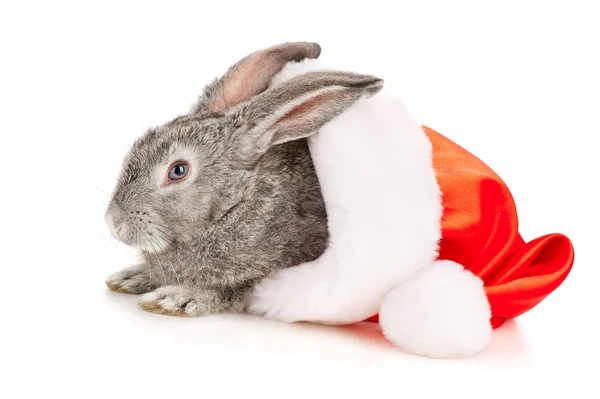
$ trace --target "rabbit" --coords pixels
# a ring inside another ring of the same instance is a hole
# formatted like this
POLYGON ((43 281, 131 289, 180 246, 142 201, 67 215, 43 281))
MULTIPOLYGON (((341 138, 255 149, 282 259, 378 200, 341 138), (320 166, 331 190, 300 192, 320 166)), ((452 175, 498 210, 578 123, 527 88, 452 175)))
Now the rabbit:
POLYGON ((384 80, 374 76, 342 71, 314 71, 295 77, 276 87, 270 87, 271 80, 285 65, 319 57, 321 50, 319 44, 310 42, 288 42, 251 53, 230 67, 224 75, 208 84, 190 110, 158 127, 150 129, 137 139, 125 157, 105 215, 106 223, 113 237, 140 252, 141 262, 113 274, 104 281, 112 291, 141 295, 139 303, 144 310, 161 314, 190 317, 221 313, 238 313, 247 311, 249 296, 258 282, 277 271, 317 259, 326 249, 329 237, 327 212, 307 142, 308 138, 360 100, 370 98, 381 90, 384 80))

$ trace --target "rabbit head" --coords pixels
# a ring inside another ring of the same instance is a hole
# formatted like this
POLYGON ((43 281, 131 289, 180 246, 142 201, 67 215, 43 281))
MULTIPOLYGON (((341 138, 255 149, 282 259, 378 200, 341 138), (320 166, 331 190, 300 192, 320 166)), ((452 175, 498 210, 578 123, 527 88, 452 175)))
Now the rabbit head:
MULTIPOLYGON (((271 149, 290 141, 307 137, 362 97, 373 95, 382 88, 382 80, 375 77, 342 72, 310 72, 294 78, 276 87, 269 88, 270 80, 289 62, 318 57, 321 49, 316 43, 296 42, 282 44, 250 54, 234 65, 220 78, 208 85, 189 113, 177 117, 161 126, 149 130, 135 142, 125 159, 106 213, 106 221, 113 236, 126 244, 147 252, 162 252, 176 241, 184 241, 200 236, 230 210, 241 202, 251 201, 262 195, 277 195, 272 192, 256 190, 258 182, 275 177, 264 164, 269 163, 271 168, 283 167, 267 155, 271 149)), ((280 159, 283 166, 287 160, 280 159)))

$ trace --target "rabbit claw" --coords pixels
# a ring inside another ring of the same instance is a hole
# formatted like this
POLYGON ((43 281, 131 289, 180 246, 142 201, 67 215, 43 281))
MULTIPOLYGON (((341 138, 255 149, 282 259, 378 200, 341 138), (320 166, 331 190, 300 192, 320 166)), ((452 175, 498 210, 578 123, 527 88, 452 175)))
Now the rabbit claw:
POLYGON ((165 286, 143 295, 140 301, 140 306, 145 310, 153 313, 184 317, 193 317, 199 315, 198 304, 190 289, 186 287, 174 286, 165 286))
POLYGON ((143 265, 137 265, 122 270, 111 275, 105 280, 105 283, 110 290, 121 293, 134 295, 141 294, 151 291, 153 287, 150 281, 147 267, 143 265))

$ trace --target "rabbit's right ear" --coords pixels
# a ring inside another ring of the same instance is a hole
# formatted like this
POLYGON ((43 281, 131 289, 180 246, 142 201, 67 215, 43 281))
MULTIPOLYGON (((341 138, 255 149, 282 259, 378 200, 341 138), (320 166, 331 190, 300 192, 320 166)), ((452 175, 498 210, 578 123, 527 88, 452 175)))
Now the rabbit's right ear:
POLYGON ((221 113, 235 106, 248 100, 267 89, 271 80, 289 61, 301 61, 308 58, 315 59, 319 57, 321 49, 317 43, 307 42, 288 42, 258 51, 247 56, 229 68, 223 77, 215 80, 205 88, 203 94, 194 108, 193 112, 221 113))
POLYGON ((335 71, 310 72, 297 76, 254 97, 249 101, 227 113, 235 119, 242 122, 244 126, 240 130, 232 155, 239 163, 252 167, 270 147, 290 141, 307 137, 315 133, 324 125, 345 111, 359 100, 373 96, 382 89, 384 81, 374 76, 335 71))

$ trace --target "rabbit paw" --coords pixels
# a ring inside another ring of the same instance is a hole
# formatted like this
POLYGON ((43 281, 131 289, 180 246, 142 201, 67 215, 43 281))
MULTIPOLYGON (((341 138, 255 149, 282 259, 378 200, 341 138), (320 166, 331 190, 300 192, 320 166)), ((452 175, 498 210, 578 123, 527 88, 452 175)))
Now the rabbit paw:
POLYGON ((154 288, 150 280, 148 267, 145 265, 137 265, 122 270, 111 275, 106 279, 105 283, 110 290, 121 293, 132 294, 142 294, 150 291, 154 288))
POLYGON ((140 306, 145 310, 153 313, 187 317, 199 316, 202 313, 199 299, 189 287, 181 286, 166 286, 157 289, 142 296, 140 302, 140 306))

